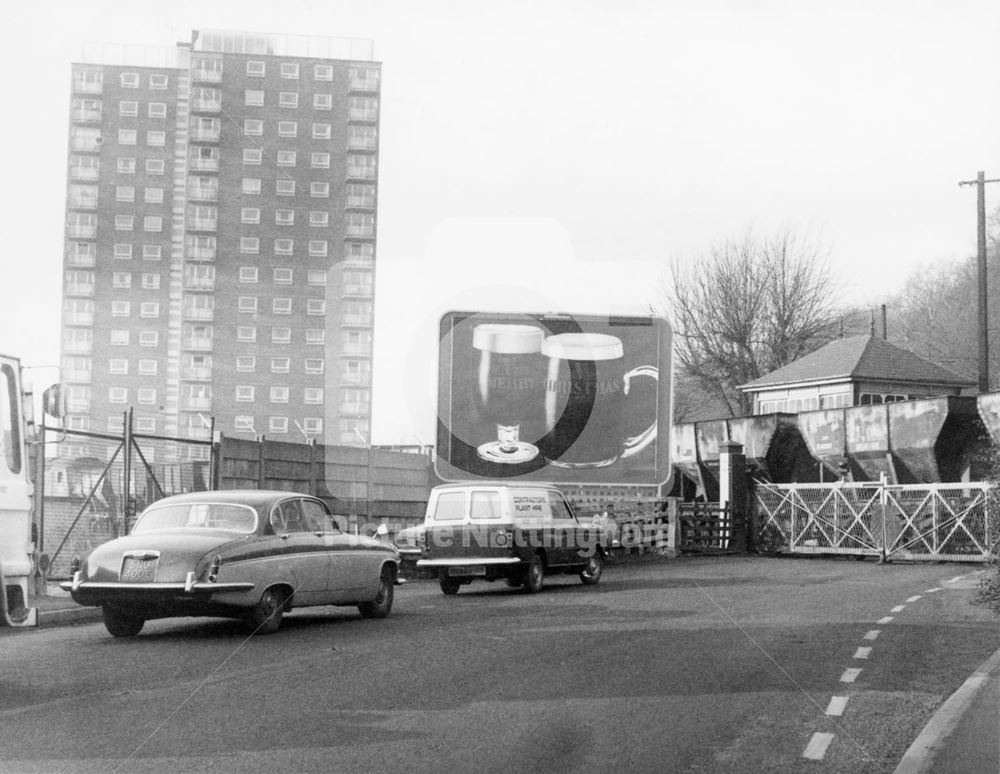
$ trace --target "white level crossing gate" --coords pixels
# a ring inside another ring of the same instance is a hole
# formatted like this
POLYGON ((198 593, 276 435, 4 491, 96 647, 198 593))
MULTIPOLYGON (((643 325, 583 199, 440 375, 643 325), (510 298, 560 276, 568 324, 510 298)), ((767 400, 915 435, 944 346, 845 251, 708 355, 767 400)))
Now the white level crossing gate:
POLYGON ((753 499, 755 544, 759 551, 819 554, 850 554, 916 560, 983 562, 991 559, 990 524, 997 517, 989 511, 988 485, 984 483, 889 485, 876 482, 821 484, 777 484, 755 481, 753 499))

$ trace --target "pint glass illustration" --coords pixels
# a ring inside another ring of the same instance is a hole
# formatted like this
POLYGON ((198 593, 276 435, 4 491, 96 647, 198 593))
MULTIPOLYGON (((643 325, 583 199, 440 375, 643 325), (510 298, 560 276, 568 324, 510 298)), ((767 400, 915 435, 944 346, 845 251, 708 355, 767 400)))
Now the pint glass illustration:
POLYGON ((625 372, 622 340, 614 336, 600 333, 561 333, 546 338, 542 344, 542 355, 548 358, 546 385, 544 401, 546 432, 544 448, 547 461, 553 466, 564 468, 597 468, 609 466, 644 449, 657 436, 656 416, 650 425, 637 435, 626 437, 623 418, 625 402, 634 378, 644 375, 658 380, 658 369, 645 364, 625 372))
POLYGON ((544 361, 541 352, 544 330, 526 324, 478 324, 473 330, 473 346, 479 353, 478 376, 473 393, 473 402, 480 418, 492 425, 496 432, 496 439, 477 446, 477 456, 484 461, 506 464, 516 464, 530 461, 538 455, 538 448, 527 439, 536 440, 542 433, 542 407, 544 403, 544 361))

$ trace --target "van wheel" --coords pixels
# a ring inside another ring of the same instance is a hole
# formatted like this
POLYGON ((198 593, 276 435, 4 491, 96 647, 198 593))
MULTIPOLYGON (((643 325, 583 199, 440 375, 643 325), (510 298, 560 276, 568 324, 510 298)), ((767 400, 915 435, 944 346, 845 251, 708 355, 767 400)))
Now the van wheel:
POLYGON ((244 620, 245 627, 253 634, 272 634, 278 631, 282 624, 283 615, 286 605, 286 597, 283 591, 277 588, 268 588, 263 593, 258 603, 247 615, 244 620))
POLYGON ((541 554, 535 553, 531 558, 526 572, 524 578, 524 587, 527 592, 532 594, 537 593, 541 590, 543 586, 545 573, 544 564, 541 554))
POLYGON ((145 621, 142 617, 131 615, 106 605, 101 607, 103 618, 106 628, 111 635, 117 638, 128 638, 136 636, 144 626, 145 621))
POLYGON ((358 604, 361 615, 366 618, 384 618, 388 616, 392 608, 395 582, 394 574, 388 566, 382 569, 380 576, 378 589, 375 600, 358 604))
POLYGON ((446 574, 442 574, 439 580, 442 592, 447 595, 453 595, 457 594, 462 583, 456 578, 451 577, 446 574))
POLYGON ((583 584, 588 585, 593 585, 598 583, 601 577, 603 570, 603 557, 599 552, 595 552, 589 559, 586 568, 580 574, 580 578, 583 584))

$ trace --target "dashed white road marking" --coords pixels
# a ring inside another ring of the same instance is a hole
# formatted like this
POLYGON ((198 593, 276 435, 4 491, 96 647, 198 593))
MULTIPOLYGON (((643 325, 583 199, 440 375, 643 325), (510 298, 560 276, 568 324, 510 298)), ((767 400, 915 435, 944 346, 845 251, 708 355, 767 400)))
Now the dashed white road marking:
POLYGON ((863 670, 859 668, 847 668, 843 673, 840 679, 840 682, 847 683, 853 683, 863 670))
POLYGON ((882 624, 886 624, 891 622, 895 619, 891 616, 886 616, 888 617, 882 617, 884 618, 878 620, 877 623, 882 624))
POLYGON ((943 589, 940 587, 934 587, 925 591, 925 593, 929 594, 931 593, 935 593, 943 589))
POLYGON ((842 716, 845 710, 849 697, 845 696, 833 696, 830 701, 825 713, 827 716, 842 716))
POLYGON ((946 581, 946 583, 954 583, 959 581, 961 580, 966 576, 961 575, 960 576, 956 576, 946 581))
POLYGON ((834 737, 833 733, 827 733, 815 732, 810 740, 803 754, 803 757, 812 760, 822 760, 824 757, 828 748, 834 737))
POLYGON ((905 609, 905 605, 898 605, 892 608, 891 608, 890 612, 894 613, 898 613, 904 610, 905 609))
POLYGON ((912 603, 917 601, 921 599, 923 597, 920 595, 916 595, 911 597, 906 600, 907 603, 912 603))
POLYGON ((853 657, 855 659, 868 659, 872 650, 872 647, 858 647, 853 657))
POLYGON ((864 635, 863 639, 872 641, 878 638, 880 634, 880 630, 870 630, 864 635))

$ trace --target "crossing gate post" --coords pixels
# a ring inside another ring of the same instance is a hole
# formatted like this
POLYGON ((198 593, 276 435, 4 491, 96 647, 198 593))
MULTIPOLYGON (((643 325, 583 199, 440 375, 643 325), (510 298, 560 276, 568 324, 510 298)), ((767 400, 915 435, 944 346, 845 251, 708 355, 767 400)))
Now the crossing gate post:
POLYGON ((720 534, 720 547, 746 551, 748 547, 747 532, 747 500, 746 461, 742 444, 732 441, 726 441, 719 444, 720 458, 720 508, 729 515, 728 529, 720 534))

